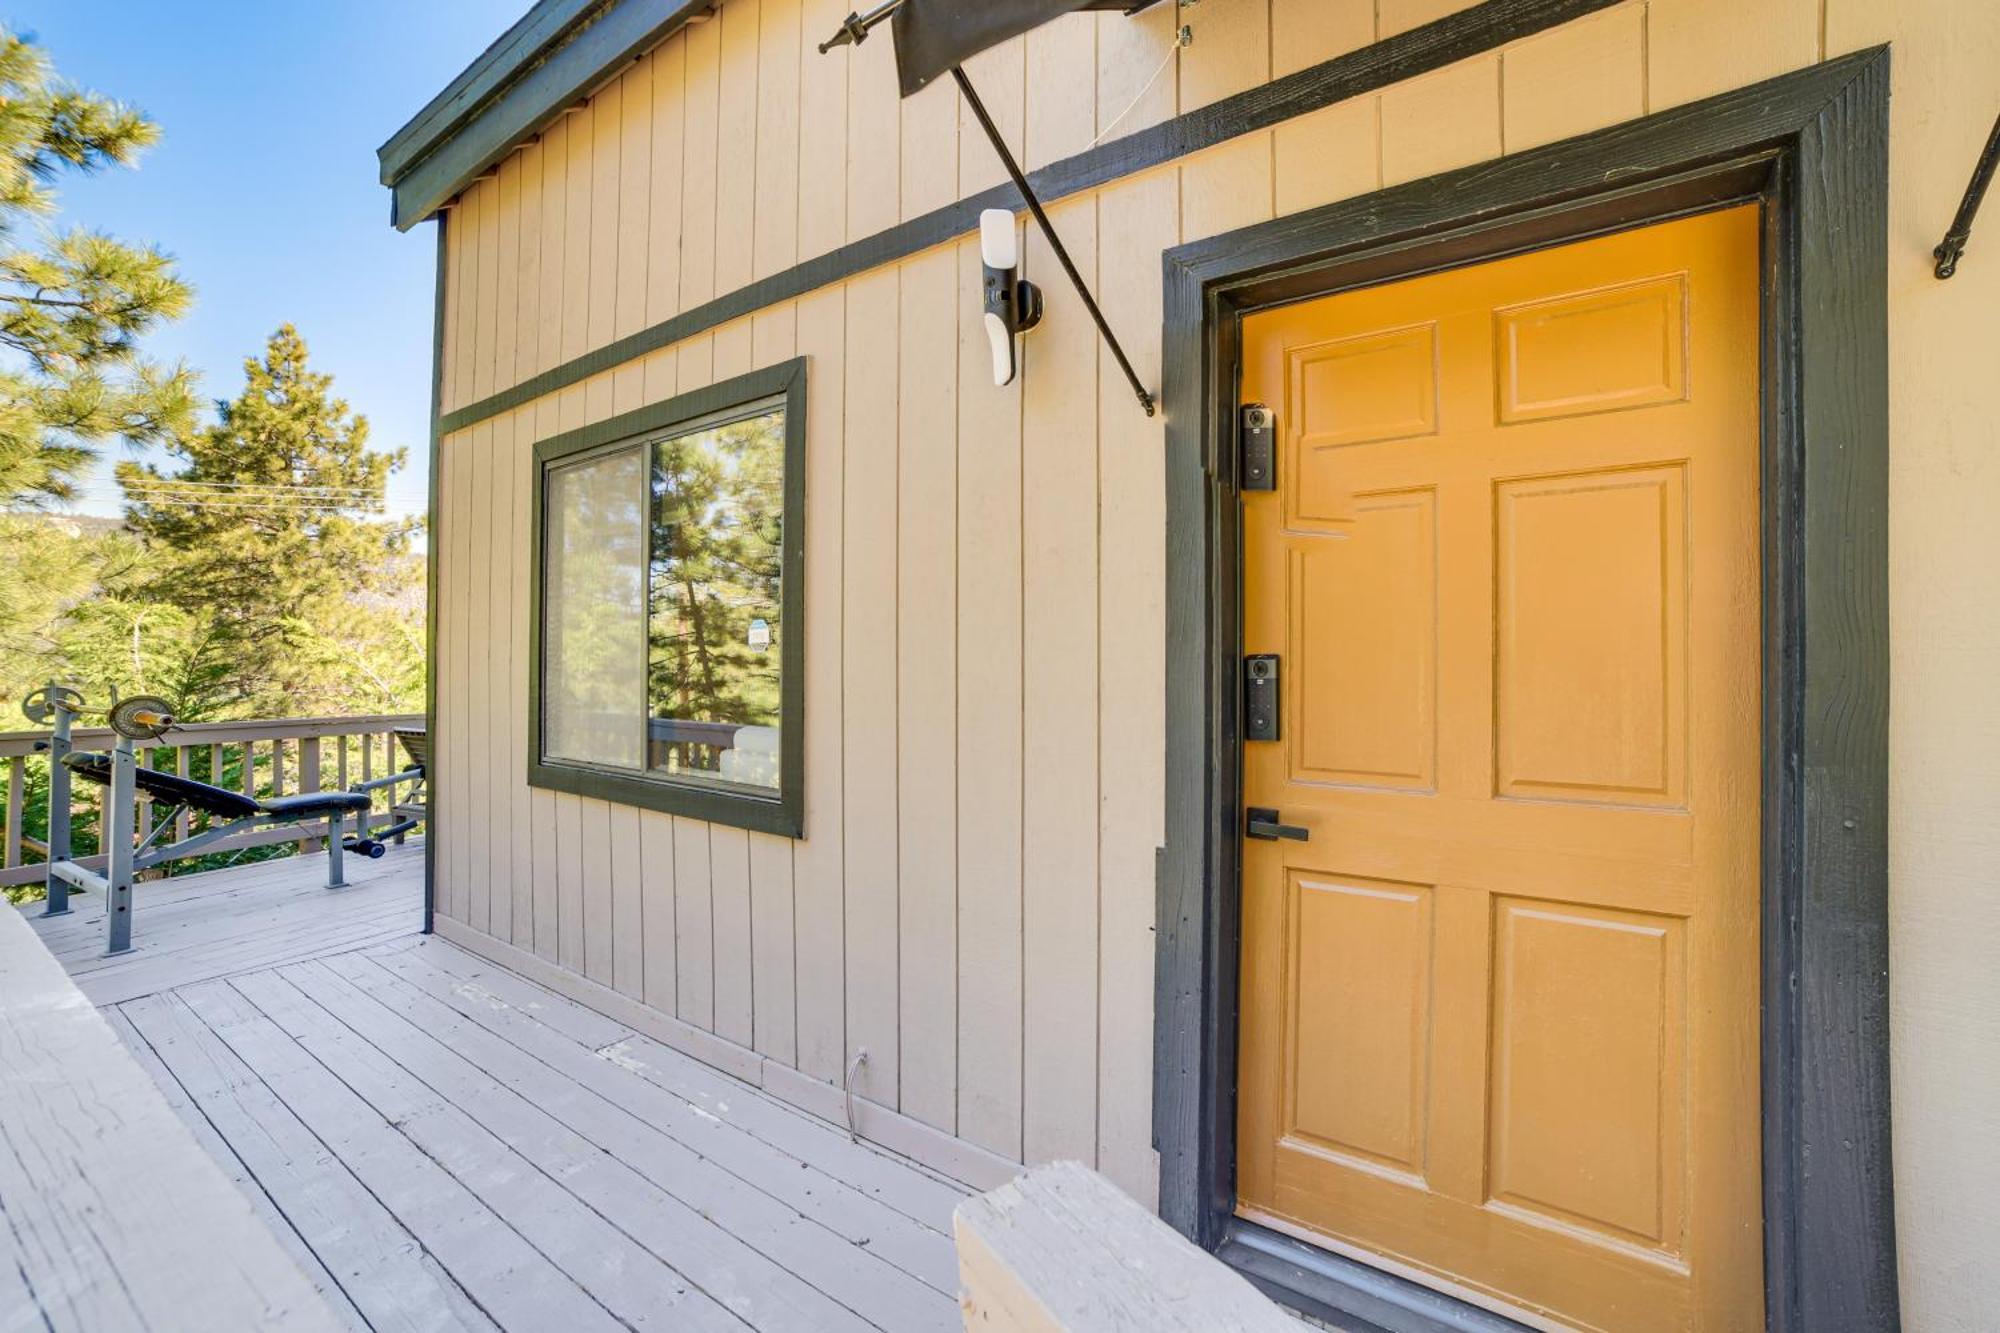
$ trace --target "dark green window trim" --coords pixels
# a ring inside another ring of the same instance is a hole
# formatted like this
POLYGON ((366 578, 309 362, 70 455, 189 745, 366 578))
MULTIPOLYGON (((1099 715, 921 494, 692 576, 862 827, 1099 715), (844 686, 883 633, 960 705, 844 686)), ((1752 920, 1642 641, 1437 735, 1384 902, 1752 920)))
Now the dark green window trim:
POLYGON ((795 838, 803 836, 804 716, 805 500, 806 360, 799 357, 536 443, 532 486, 530 661, 527 775, 528 785, 795 838), (784 521, 781 552, 780 731, 779 793, 771 797, 702 787, 680 780, 578 763, 544 761, 542 735, 543 593, 546 477, 551 465, 586 454, 643 442, 732 409, 782 397, 785 414, 783 501, 784 521))

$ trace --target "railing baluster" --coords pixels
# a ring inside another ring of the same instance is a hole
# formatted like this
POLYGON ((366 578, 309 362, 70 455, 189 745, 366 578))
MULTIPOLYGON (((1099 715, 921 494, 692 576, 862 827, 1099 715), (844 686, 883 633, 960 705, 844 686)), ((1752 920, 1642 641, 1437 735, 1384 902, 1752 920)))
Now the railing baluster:
MULTIPOLYGON (((176 817, 175 841, 184 840, 190 836, 192 824, 190 811, 184 806, 176 817)), ((176 771, 182 778, 191 778, 190 751, 191 747, 179 746, 175 748, 176 762, 176 771)))
MULTIPOLYGON (((373 735, 364 731, 359 736, 361 780, 365 783, 373 780, 373 735)), ((370 790, 370 805, 359 813, 359 836, 365 838, 373 822, 374 792, 370 790)))
POLYGON ((0 868, 11 868, 21 864, 25 793, 27 781, 25 756, 14 756, 9 760, 6 802, 6 824, 4 853, 0 853, 0 868))
POLYGON ((272 740, 272 767, 270 796, 274 799, 284 795, 286 740, 282 737, 272 740))

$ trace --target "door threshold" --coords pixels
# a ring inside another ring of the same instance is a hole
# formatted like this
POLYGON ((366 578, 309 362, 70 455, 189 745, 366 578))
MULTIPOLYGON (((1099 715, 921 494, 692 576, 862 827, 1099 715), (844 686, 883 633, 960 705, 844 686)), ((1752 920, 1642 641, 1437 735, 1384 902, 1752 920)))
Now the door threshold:
POLYGON ((1214 1254, 1279 1303, 1334 1325, 1345 1333, 1536 1333, 1531 1327, 1467 1303, 1400 1276, 1320 1248, 1256 1222, 1232 1216, 1214 1254))

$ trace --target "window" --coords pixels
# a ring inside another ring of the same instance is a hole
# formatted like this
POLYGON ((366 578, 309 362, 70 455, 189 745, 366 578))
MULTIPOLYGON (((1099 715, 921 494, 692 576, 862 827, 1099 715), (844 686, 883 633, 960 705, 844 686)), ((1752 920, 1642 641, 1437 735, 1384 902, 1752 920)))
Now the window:
POLYGON ((545 441, 536 447, 534 657, 538 665, 531 705, 530 784, 794 836, 801 832, 803 457, 805 365, 798 360, 545 441))

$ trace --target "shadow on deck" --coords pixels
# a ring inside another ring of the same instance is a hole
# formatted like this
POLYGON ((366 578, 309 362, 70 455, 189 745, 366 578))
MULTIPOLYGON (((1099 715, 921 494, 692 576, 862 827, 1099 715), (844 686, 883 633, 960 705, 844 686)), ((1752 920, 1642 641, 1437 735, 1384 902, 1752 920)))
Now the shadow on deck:
POLYGON ((28 920, 340 1317, 356 1329, 945 1329, 959 1325, 950 1218, 965 1189, 442 940, 420 935, 422 850, 418 844, 351 867, 352 888, 325 890, 316 856, 138 886, 133 954, 103 959, 102 905, 88 898, 70 918, 28 920))

